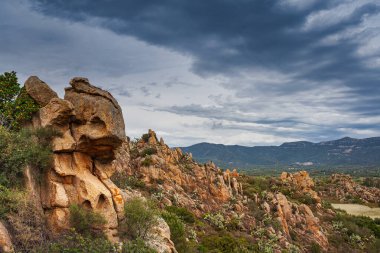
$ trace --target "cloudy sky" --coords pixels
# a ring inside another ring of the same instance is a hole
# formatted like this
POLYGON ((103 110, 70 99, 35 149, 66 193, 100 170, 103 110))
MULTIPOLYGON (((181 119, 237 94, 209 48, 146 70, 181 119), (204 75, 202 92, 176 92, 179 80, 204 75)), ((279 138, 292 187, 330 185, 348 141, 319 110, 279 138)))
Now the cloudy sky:
POLYGON ((22 84, 29 75, 36 75, 49 84, 62 96, 64 88, 74 76, 88 77, 91 83, 108 90, 118 99, 123 109, 127 135, 137 137, 152 127, 171 146, 185 146, 200 142, 248 145, 276 145, 288 141, 305 140, 317 142, 349 136, 358 138, 380 136, 380 1, 374 0, 150 0, 2 0, 0 11, 0 72, 16 70, 22 84))

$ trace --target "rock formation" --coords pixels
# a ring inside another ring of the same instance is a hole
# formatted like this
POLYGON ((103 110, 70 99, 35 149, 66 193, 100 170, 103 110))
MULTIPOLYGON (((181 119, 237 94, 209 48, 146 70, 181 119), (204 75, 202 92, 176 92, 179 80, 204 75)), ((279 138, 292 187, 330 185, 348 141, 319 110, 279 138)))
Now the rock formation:
POLYGON ((14 250, 10 235, 9 235, 8 231, 2 223, 0 221, 0 252, 6 252, 4 253, 13 252, 14 250))
POLYGON ((322 202, 321 201, 320 196, 319 198, 318 193, 313 190, 314 186, 315 186, 314 182, 307 172, 305 171, 300 171, 293 173, 283 172, 280 177, 280 180, 287 185, 297 191, 301 191, 303 193, 308 194, 318 203, 322 202))
POLYGON ((373 187, 367 187, 359 184, 353 181, 351 176, 343 174, 333 174, 330 178, 330 187, 326 188, 329 190, 323 194, 336 198, 342 202, 350 202, 354 200, 360 200, 366 203, 375 203, 380 204, 380 189, 373 187))
POLYGON ((102 214, 106 219, 106 233, 110 240, 117 241, 117 230, 118 220, 123 219, 123 199, 120 194, 120 190, 109 179, 115 170, 111 162, 115 159, 114 152, 122 143, 125 138, 124 122, 121 109, 116 100, 107 92, 93 86, 84 78, 73 78, 70 83, 71 87, 65 89, 65 99, 61 99, 43 82, 36 77, 31 77, 26 81, 25 86, 29 95, 42 107, 33 119, 33 127, 50 127, 60 132, 61 136, 54 138, 53 142, 54 160, 54 165, 46 174, 40 192, 42 206, 48 219, 51 230, 57 233, 69 227, 69 205, 78 204, 102 214))
MULTIPOLYGON (((172 149, 167 146, 162 139, 159 142, 154 131, 149 130, 148 134, 146 134, 136 143, 132 142, 117 151, 127 153, 126 149, 130 149, 131 159, 129 165, 125 165, 125 161, 120 161, 116 163, 120 167, 124 163, 125 172, 130 176, 136 177, 143 181, 148 187, 151 186, 157 187, 167 203, 185 206, 200 215, 206 212, 219 209, 221 204, 229 201, 233 198, 242 199, 242 188, 241 184, 237 182, 238 172, 223 171, 211 162, 202 165, 195 162, 192 158, 190 154, 183 153, 179 148, 172 149)), ((236 208, 242 208, 242 204, 238 200, 236 208)), ((124 156, 117 155, 119 158, 124 156)))

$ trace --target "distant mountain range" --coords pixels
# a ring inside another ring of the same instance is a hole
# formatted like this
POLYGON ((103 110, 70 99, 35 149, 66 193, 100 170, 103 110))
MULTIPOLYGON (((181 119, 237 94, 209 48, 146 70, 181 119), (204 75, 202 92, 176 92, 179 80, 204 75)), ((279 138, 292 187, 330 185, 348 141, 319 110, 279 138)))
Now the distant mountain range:
POLYGON ((279 146, 258 146, 250 147, 235 145, 229 145, 205 143, 201 143, 182 148, 183 151, 192 153, 193 157, 200 162, 205 162, 211 160, 220 166, 247 168, 255 166, 329 166, 352 165, 368 166, 375 165, 380 165, 380 137, 376 137, 363 139, 357 139, 346 137, 338 140, 315 143, 304 141, 285 143, 279 146))

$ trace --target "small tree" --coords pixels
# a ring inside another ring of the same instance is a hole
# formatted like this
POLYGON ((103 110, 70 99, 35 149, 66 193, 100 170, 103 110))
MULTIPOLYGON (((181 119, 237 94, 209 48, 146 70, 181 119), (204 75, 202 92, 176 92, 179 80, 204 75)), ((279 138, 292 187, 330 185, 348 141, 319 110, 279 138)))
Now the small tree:
POLYGON ((150 201, 145 201, 140 198, 133 198, 126 203, 124 211, 126 216, 124 226, 127 233, 132 239, 145 239, 148 233, 151 228, 158 224, 158 217, 157 219, 159 213, 157 208, 154 202, 150 201))
POLYGON ((70 223, 73 228, 80 234, 85 236, 100 237, 104 236, 102 229, 106 223, 105 219, 102 215, 91 210, 85 208, 78 205, 70 205, 70 223))
POLYGON ((12 71, 13 72, 6 72, 0 76, 0 125, 8 129, 16 129, 20 127, 20 123, 31 118, 32 114, 38 110, 39 108, 38 104, 27 94, 24 87, 21 88, 16 75, 16 72, 12 71))

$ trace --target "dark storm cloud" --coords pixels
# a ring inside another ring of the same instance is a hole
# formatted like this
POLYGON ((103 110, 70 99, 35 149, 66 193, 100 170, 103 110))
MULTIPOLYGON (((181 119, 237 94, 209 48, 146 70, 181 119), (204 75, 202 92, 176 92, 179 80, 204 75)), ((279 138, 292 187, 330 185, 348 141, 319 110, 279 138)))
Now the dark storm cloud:
MULTIPOLYGON (((309 15, 319 11, 331 9, 346 1, 312 1, 307 8, 294 8, 279 0, 254 1, 240 0, 214 0, 202 1, 173 0, 157 1, 153 0, 137 1, 112 0, 106 1, 84 1, 68 0, 64 1, 40 0, 36 8, 48 14, 74 20, 87 21, 91 18, 98 18, 103 25, 119 33, 131 35, 155 45, 159 45, 192 55, 195 59, 193 68, 198 74, 233 73, 240 69, 256 67, 270 69, 285 73, 293 73, 294 83, 278 86, 278 90, 283 93, 291 93, 296 90, 307 89, 320 83, 327 83, 333 80, 339 80, 345 85, 351 88, 354 94, 371 96, 374 92, 380 92, 380 73, 377 69, 369 68, 363 63, 364 59, 358 57, 355 53, 358 46, 358 41, 348 40, 335 44, 318 44, 322 39, 359 24, 365 16, 378 13, 380 9, 375 1, 362 4, 347 14, 347 18, 313 29, 302 29, 309 15), (315 82, 298 83, 302 78, 315 82)), ((238 89, 240 84, 236 84, 233 88, 238 89)))

